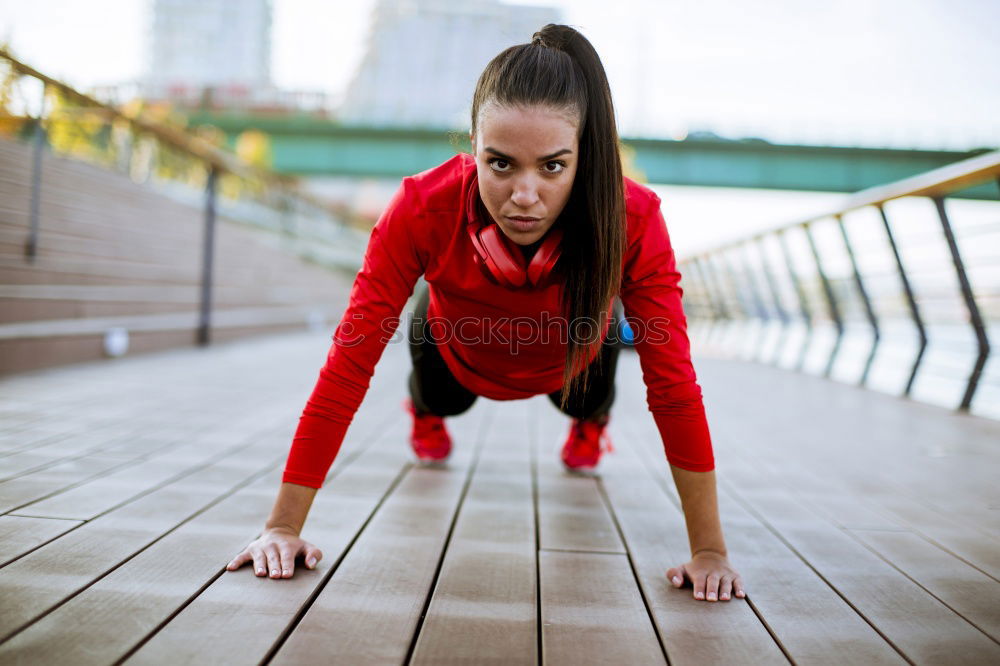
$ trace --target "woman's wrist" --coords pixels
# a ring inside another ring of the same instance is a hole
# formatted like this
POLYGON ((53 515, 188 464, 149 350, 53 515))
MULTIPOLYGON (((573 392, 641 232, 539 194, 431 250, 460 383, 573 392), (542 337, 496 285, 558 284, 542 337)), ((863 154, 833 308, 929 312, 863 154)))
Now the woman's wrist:
POLYGON ((298 536, 304 524, 313 500, 318 489, 288 482, 283 482, 280 487, 277 499, 270 515, 265 524, 265 530, 277 529, 298 536))
POLYGON ((292 526, 285 524, 272 524, 271 522, 267 522, 264 527, 264 532, 282 532, 291 534, 295 536, 299 536, 299 531, 292 526))
POLYGON ((728 559, 728 554, 725 547, 720 548, 716 547, 703 547, 701 548, 693 549, 691 555, 692 559, 701 554, 712 554, 728 559))

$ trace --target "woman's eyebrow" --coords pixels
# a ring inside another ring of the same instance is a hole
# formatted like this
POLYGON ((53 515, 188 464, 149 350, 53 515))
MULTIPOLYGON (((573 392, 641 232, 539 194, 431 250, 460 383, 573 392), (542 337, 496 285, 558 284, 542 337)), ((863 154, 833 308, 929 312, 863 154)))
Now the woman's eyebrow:
MULTIPOLYGON (((564 148, 554 153, 538 158, 538 162, 548 161, 563 154, 572 153, 572 150, 564 148)), ((512 157, 507 155, 491 147, 488 146, 483 149, 509 161, 517 161, 512 157)))

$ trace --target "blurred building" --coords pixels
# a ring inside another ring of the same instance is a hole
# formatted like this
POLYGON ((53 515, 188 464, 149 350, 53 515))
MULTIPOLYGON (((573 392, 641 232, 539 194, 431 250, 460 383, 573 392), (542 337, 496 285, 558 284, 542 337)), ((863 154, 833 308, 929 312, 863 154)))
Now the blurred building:
POLYGON ((349 86, 339 115, 344 122, 371 125, 392 125, 438 127, 465 126, 475 84, 485 65, 499 52, 509 46, 530 41, 532 34, 547 23, 561 21, 561 14, 556 8, 508 5, 496 0, 377 0, 366 52, 355 76, 349 86))
POLYGON ((203 100, 206 95, 236 101, 267 93, 272 87, 270 71, 271 51, 271 0, 153 0, 149 62, 143 90, 147 97, 180 101, 203 100))

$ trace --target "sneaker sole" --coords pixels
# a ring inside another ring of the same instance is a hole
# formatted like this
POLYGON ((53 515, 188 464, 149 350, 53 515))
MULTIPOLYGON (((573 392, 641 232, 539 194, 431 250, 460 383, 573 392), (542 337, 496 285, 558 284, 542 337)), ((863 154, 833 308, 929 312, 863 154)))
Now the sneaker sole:
POLYGON ((416 458, 415 463, 417 467, 423 468, 444 469, 448 468, 448 460, 446 459, 441 460, 433 459, 426 459, 416 458))
POLYGON ((596 466, 592 467, 571 467, 563 463, 563 468, 567 473, 578 476, 593 477, 599 477, 600 475, 596 466))

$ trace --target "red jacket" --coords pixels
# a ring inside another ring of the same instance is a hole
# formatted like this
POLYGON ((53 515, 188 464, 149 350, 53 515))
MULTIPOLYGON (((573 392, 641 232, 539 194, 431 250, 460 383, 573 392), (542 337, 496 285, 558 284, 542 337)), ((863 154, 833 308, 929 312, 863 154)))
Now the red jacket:
MULTIPOLYGON (((559 284, 514 292, 490 281, 474 260, 475 251, 465 225, 465 201, 476 167, 473 156, 461 153, 436 167, 405 179, 372 230, 362 267, 353 284, 349 302, 312 395, 304 408, 283 475, 283 481, 319 488, 340 447, 346 431, 367 390, 375 366, 389 340, 405 344, 404 331, 396 331, 403 308, 421 274, 430 286, 428 318, 439 318, 431 332, 449 369, 461 384, 478 395, 500 400, 524 398, 561 389, 565 354, 564 341, 556 334, 540 337, 536 334, 561 312, 559 284)), ((700 390, 691 360, 675 260, 657 194, 626 177, 627 242, 620 293, 625 315, 632 326, 650 408, 661 435, 669 463, 694 472, 714 469, 712 447, 700 390)))

